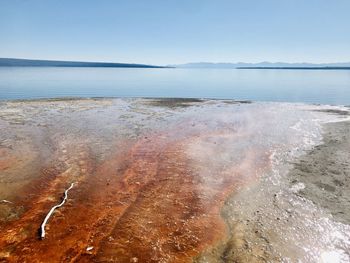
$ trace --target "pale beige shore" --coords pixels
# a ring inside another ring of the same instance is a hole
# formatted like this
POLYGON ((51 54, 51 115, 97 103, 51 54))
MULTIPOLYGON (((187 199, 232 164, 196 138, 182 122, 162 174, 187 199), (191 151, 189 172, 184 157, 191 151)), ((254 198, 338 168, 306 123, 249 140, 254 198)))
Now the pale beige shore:
POLYGON ((326 124, 324 133, 323 142, 303 156, 295 163, 294 168, 290 173, 290 179, 293 184, 301 183, 305 186, 299 192, 300 195, 310 200, 319 206, 325 209, 331 213, 335 220, 346 224, 350 224, 350 135, 350 121, 341 122, 326 124))

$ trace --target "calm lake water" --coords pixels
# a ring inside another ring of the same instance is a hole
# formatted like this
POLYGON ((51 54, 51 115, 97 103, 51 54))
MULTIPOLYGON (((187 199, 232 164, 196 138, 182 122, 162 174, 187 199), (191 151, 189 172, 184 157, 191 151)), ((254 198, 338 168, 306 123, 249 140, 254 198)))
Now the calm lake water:
POLYGON ((180 97, 213 98, 264 101, 280 101, 350 105, 350 71, 344 70, 251 70, 225 69, 139 69, 117 68, 62 68, 0 67, 0 99, 19 99, 65 97, 180 97))

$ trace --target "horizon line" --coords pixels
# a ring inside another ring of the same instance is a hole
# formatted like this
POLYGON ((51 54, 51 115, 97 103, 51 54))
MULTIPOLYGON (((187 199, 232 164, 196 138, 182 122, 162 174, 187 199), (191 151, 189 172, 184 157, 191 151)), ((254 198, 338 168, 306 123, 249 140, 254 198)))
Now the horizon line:
POLYGON ((151 67, 170 67, 179 65, 200 64, 211 64, 215 65, 226 64, 265 64, 263 63, 272 64, 310 64, 314 65, 337 64, 350 64, 350 61, 326 62, 314 63, 316 62, 296 62, 274 61, 267 61, 267 60, 256 62, 245 62, 241 61, 235 62, 221 62, 201 61, 195 62, 173 63, 169 63, 161 65, 149 64, 145 63, 129 62, 125 62, 103 61, 99 61, 77 60, 53 59, 31 58, 7 57, 0 57, 0 59, 17 60, 45 62, 71 63, 82 63, 105 64, 112 64, 119 65, 117 64, 132 65, 137 65, 151 67))

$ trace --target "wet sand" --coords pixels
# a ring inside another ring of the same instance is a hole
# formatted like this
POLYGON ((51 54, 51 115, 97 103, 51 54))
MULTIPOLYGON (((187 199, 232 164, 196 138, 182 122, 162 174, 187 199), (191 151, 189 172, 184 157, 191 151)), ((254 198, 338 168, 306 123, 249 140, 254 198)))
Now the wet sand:
MULTIPOLYGON (((195 261, 202 262, 350 262, 350 238, 349 217, 350 191, 349 184, 350 168, 350 121, 341 121, 323 124, 323 134, 321 142, 297 158, 292 158, 285 167, 280 167, 280 173, 286 175, 276 184, 268 177, 262 178, 261 182, 251 186, 238 193, 233 193, 227 200, 222 210, 222 215, 230 229, 227 239, 222 240, 218 245, 203 252, 195 261), (331 223, 332 220, 339 223, 331 223)), ((349 115, 346 111, 326 110, 321 112, 331 112, 332 114, 349 115)))
MULTIPOLYGON (((285 234, 292 240, 314 246, 307 238, 300 238, 288 233, 286 225, 293 226, 309 216, 318 226, 320 215, 328 217, 327 212, 315 210, 312 215, 300 216, 308 204, 294 205, 284 202, 300 195, 315 202, 318 207, 326 207, 328 200, 302 192, 290 190, 299 179, 294 175, 287 176, 292 161, 314 145, 304 146, 307 139, 321 144, 321 128, 313 118, 331 118, 329 112, 310 110, 301 105, 252 103, 189 99, 89 99, 71 100, 8 101, 0 103, 0 230, 0 260, 7 262, 255 262, 307 259, 306 262, 318 262, 302 249, 295 249, 287 242, 279 242, 285 234), (47 225, 45 239, 40 239, 39 228, 50 208, 61 201, 64 191, 74 182, 65 204, 54 212, 47 225), (269 230, 277 224, 285 230, 283 234, 269 230)), ((328 153, 335 151, 343 158, 341 165, 348 167, 346 147, 342 141, 328 149, 328 153)), ((342 205, 347 202, 348 189, 337 183, 336 188, 342 205)), ((342 178, 333 178, 332 183, 339 181, 345 185, 348 170, 344 169, 342 178)), ((339 205, 337 211, 330 210, 332 214, 346 213, 346 207, 339 205)), ((328 243, 320 243, 316 249, 330 249, 328 243)), ((343 131, 332 135, 338 137, 350 128, 344 124, 343 131)), ((310 238, 317 238, 318 232, 311 228, 310 238)), ((307 190, 314 181, 303 181, 307 190)), ((342 248, 347 249, 347 244, 344 240, 342 248)), ((340 127, 329 124, 336 131, 340 127)))
POLYGON ((290 179, 292 184, 299 184, 303 188, 297 193, 310 200, 319 206, 330 212, 336 220, 346 224, 350 224, 350 211, 349 207, 350 203, 350 122, 340 122, 325 125, 325 129, 323 143, 317 146, 302 157, 295 163, 294 168, 290 173, 290 179))

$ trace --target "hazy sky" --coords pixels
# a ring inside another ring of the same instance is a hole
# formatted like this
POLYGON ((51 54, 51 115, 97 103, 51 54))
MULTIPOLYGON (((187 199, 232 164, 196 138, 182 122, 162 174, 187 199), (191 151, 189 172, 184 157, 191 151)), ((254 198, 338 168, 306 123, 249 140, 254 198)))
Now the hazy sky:
POLYGON ((9 57, 93 61, 132 62, 155 64, 166 64, 203 61, 220 62, 235 62, 239 61, 250 62, 266 61, 309 62, 336 62, 350 61, 350 0, 191 0, 94 0, 0 0, 0 57, 9 57))

